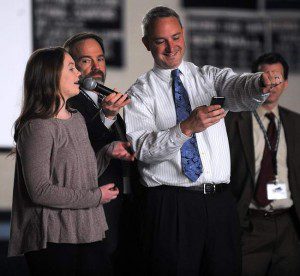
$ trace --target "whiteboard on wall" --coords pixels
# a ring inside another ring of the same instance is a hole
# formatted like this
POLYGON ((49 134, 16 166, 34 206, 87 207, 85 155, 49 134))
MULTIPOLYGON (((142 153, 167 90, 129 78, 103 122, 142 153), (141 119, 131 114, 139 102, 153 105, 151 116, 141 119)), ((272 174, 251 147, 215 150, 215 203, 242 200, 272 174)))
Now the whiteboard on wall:
POLYGON ((32 48, 31 5, 31 0, 10 0, 10 1, 1 1, 0 18, 1 39, 0 48, 0 58, 1 64, 0 81, 1 85, 0 100, 0 149, 5 149, 13 147, 13 126, 14 122, 20 113, 22 94, 23 80, 24 70, 32 48))

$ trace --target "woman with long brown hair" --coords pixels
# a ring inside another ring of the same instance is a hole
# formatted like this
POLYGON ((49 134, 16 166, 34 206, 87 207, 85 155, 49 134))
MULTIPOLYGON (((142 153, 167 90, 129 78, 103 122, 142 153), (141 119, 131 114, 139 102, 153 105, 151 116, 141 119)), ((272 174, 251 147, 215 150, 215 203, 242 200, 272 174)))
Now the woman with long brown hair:
POLYGON ((24 254, 32 275, 110 275, 110 268, 103 241, 107 227, 102 204, 117 198, 118 192, 113 183, 98 187, 97 174, 103 171, 111 158, 119 158, 127 160, 133 160, 134 156, 125 150, 130 144, 123 142, 115 142, 105 147, 97 153, 98 169, 95 155, 90 144, 84 120, 80 113, 67 107, 66 103, 69 98, 78 94, 79 90, 78 80, 80 75, 71 56, 61 47, 36 50, 31 56, 26 67, 24 79, 24 94, 21 114, 15 123, 16 163, 9 249, 9 257, 24 254))

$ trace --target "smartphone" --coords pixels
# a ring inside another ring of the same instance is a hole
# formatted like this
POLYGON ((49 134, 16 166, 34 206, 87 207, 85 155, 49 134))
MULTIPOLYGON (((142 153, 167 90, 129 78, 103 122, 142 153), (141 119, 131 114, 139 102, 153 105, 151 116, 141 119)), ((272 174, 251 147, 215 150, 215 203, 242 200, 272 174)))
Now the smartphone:
POLYGON ((222 107, 224 106, 225 98, 226 97, 220 96, 215 96, 213 97, 212 97, 210 105, 220 105, 222 107))

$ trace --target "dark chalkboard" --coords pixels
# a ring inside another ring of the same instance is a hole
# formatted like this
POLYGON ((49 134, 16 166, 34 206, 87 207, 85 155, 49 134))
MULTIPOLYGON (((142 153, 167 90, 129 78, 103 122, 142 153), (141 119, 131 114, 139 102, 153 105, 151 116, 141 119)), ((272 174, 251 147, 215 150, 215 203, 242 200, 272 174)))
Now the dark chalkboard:
POLYGON ((256 4, 256 0, 182 0, 184 6, 188 8, 189 7, 198 7, 217 8, 230 8, 249 9, 254 9, 257 7, 256 4))
POLYGON ((33 18, 33 43, 34 49, 45 47, 61 45, 72 35, 79 32, 87 31, 97 33, 103 38, 104 42, 107 65, 119 67, 124 65, 123 10, 123 0, 36 0, 32 0, 33 18))
POLYGON ((300 9, 300 1, 298 0, 266 0, 266 8, 269 9, 276 9, 283 10, 281 9, 290 10, 300 9))
POLYGON ((239 4, 234 1, 226 1, 228 4, 225 9, 222 8, 225 1, 219 0, 211 0, 212 4, 219 7, 219 9, 211 9, 212 5, 206 7, 206 1, 200 1, 186 0, 182 2, 186 5, 186 21, 189 46, 188 47, 191 60, 196 64, 200 66, 207 64, 213 65, 219 67, 230 67, 240 70, 249 70, 253 61, 260 55, 266 52, 275 51, 281 53, 285 58, 289 64, 292 72, 300 72, 300 14, 298 8, 300 8, 300 0, 255 0, 251 3, 257 3, 258 8, 253 10, 238 10, 228 8, 236 4, 237 8, 246 7, 250 7, 250 1, 243 1, 239 4))
POLYGON ((193 15, 188 17, 189 41, 189 51, 191 60, 195 63, 200 66, 207 64, 223 68, 224 67, 231 67, 245 70, 249 70, 251 64, 254 59, 265 51, 266 47, 266 41, 265 37, 266 33, 265 28, 265 21, 261 19, 248 18, 244 17, 200 16, 193 15))
POLYGON ((286 58, 292 72, 300 72, 300 18, 282 17, 280 18, 273 18, 270 23, 272 38, 273 50, 282 54, 286 58))

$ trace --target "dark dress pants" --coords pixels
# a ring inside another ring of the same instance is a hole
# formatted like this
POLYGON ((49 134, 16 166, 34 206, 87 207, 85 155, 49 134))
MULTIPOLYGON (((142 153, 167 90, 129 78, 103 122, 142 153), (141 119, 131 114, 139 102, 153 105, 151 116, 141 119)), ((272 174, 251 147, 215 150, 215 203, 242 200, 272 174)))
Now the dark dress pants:
POLYGON ((242 270, 244 276, 263 276, 267 275, 274 276, 300 276, 300 245, 299 240, 294 223, 291 212, 285 213, 273 216, 266 216, 253 213, 250 217, 250 226, 248 230, 244 230, 242 237, 242 251, 243 255, 242 260, 242 270))
POLYGON ((93 276, 100 276, 112 275, 112 269, 104 243, 104 241, 91 243, 79 244, 47 243, 47 248, 45 249, 25 253, 25 258, 29 268, 30 274, 33 276, 42 276, 46 275, 59 276, 82 276, 86 275, 93 276))
POLYGON ((152 188, 145 188, 145 197, 143 209, 142 226, 142 245, 144 269, 143 275, 179 275, 190 276, 197 275, 231 276, 240 275, 241 265, 241 257, 239 227, 238 218, 235 201, 231 193, 227 190, 217 194, 209 195, 205 195, 198 191, 193 191, 183 188, 161 186, 152 188))

